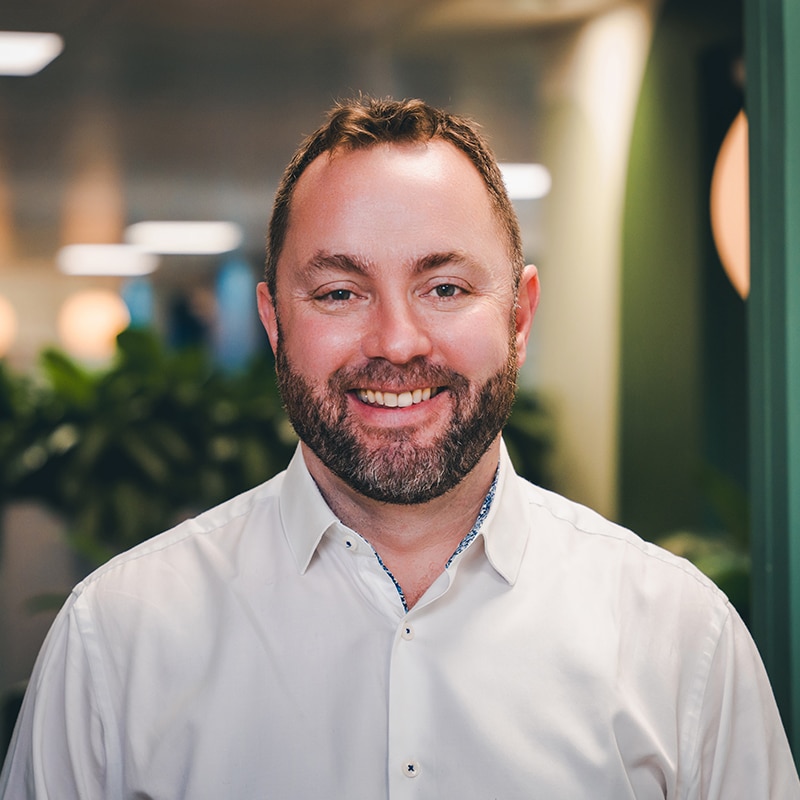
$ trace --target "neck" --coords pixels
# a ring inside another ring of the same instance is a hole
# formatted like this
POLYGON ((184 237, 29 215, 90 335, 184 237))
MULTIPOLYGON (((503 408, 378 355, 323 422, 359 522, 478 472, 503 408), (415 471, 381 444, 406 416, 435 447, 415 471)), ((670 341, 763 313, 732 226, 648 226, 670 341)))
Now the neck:
POLYGON ((421 504, 401 505, 376 501, 357 492, 332 472, 303 444, 303 453, 308 469, 329 506, 341 521, 368 541, 402 588, 408 606, 412 607, 441 572, 460 542, 471 530, 494 477, 499 459, 500 441, 499 436, 471 472, 455 487, 443 495, 421 504))

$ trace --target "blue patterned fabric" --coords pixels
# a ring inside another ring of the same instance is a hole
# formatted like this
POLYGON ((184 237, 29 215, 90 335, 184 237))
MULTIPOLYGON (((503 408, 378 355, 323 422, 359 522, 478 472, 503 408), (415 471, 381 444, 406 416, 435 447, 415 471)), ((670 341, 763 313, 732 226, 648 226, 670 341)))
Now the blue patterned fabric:
MULTIPOLYGON (((462 540, 447 562, 444 568, 448 568, 456 557, 468 547, 478 534, 487 515, 491 507, 495 494, 497 485, 499 470, 496 472, 489 490, 483 502, 475 522, 472 528, 469 532, 462 540)), ((408 612, 409 610, 403 590, 390 570, 387 568, 377 552, 374 553, 380 565, 391 579, 394 584, 403 605, 404 610, 408 612)))

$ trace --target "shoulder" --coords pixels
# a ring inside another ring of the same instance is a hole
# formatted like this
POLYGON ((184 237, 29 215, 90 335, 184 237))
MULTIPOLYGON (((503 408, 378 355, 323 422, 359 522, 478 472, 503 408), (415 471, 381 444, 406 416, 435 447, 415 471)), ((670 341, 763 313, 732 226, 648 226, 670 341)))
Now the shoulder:
POLYGON ((643 539, 634 532, 571 500, 517 478, 529 509, 530 526, 529 549, 534 557, 565 564, 587 585, 587 590, 604 591, 635 604, 642 609, 658 607, 662 613, 671 609, 686 612, 702 609, 702 616, 707 622, 714 618, 714 627, 721 629, 733 611, 724 593, 706 576, 687 560, 643 539))
POLYGON ((279 500, 283 477, 282 473, 268 481, 196 516, 188 519, 115 557, 89 575, 73 589, 73 601, 95 593, 120 592, 151 592, 163 585, 168 587, 170 578, 180 577, 180 583, 187 584, 196 576, 206 582, 214 575, 221 575, 235 568, 236 562, 246 558, 253 549, 274 547, 281 538, 279 500))
MULTIPOLYGON (((240 622, 248 603, 256 603, 280 573, 286 574, 292 558, 280 523, 280 475, 270 481, 184 522, 116 557, 81 581, 75 588, 51 630, 51 637, 62 640, 83 654, 94 681, 99 681, 107 698, 121 697, 131 676, 147 675, 154 664, 159 665, 166 686, 175 676, 191 674, 212 661, 223 630, 230 638, 245 628, 240 622)), ((115 717, 124 712, 115 706, 115 717)))

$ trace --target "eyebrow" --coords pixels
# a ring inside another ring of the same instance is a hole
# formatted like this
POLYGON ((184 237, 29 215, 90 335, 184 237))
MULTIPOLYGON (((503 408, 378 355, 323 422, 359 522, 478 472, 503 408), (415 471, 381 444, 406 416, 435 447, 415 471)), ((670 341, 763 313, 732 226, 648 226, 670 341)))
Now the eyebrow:
POLYGON ((421 273, 449 264, 468 266, 473 266, 476 264, 475 259, 463 252, 457 251, 448 251, 450 252, 433 253, 422 257, 414 263, 414 272, 421 273))
MULTIPOLYGON (((315 273, 331 270, 335 270, 356 275, 368 276, 374 273, 374 264, 354 255, 317 251, 300 270, 304 274, 311 276, 315 273)), ((475 266, 475 260, 463 252, 457 251, 449 251, 426 254, 413 262, 412 268, 415 273, 421 274, 448 264, 455 264, 469 266, 475 266)))
POLYGON ((361 275, 369 275, 372 270, 370 264, 357 256, 342 254, 333 254, 318 250, 299 271, 305 275, 311 276, 315 273, 331 270, 335 270, 347 273, 361 275))

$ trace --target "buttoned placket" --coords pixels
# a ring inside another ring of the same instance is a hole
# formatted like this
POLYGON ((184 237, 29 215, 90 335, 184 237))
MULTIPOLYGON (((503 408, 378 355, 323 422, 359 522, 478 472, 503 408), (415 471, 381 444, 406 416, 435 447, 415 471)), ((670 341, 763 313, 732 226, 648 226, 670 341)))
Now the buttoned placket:
POLYGON ((389 796, 394 800, 416 797, 423 793, 427 782, 424 770, 426 753, 420 751, 422 744, 419 737, 418 725, 423 717, 419 708, 420 688, 415 675, 419 667, 419 645, 425 646, 417 640, 414 617, 417 616, 412 609, 399 624, 393 647, 390 669, 388 724, 388 754, 389 796))
MULTIPOLYGON (((412 648, 416 634, 415 621, 423 601, 408 613, 390 574, 383 566, 371 545, 360 536, 341 524, 333 532, 333 543, 343 559, 358 575, 360 587, 375 608, 382 613, 396 620, 389 671, 388 748, 389 796, 393 798, 415 797, 424 786, 424 755, 418 752, 420 745, 416 726, 422 718, 420 709, 415 708, 419 692, 414 690, 414 673, 419 669, 419 658, 412 648)), ((443 573, 426 594, 423 604, 428 605, 431 597, 441 595, 449 584, 449 576, 443 573)))
POLYGON ((432 796, 431 772, 432 766, 430 753, 423 752, 423 735, 427 717, 426 695, 422 688, 430 646, 435 644, 429 634, 431 617, 435 612, 435 602, 449 590, 455 571, 447 569, 441 574, 415 606, 399 621, 393 643, 389 677, 388 746, 389 797, 394 800, 432 796))
POLYGON ((428 751, 429 694, 427 690, 431 649, 436 647, 436 604, 450 589, 457 576, 460 564, 467 551, 458 552, 415 606, 406 612, 390 576, 382 567, 372 547, 367 541, 344 526, 338 526, 332 542, 346 564, 355 570, 362 590, 378 612, 396 620, 389 665, 387 721, 387 759, 388 797, 392 800, 406 800, 436 797, 435 756, 428 751))
POLYGON ((340 525, 335 533, 335 546, 346 562, 357 571, 361 586, 376 609, 396 620, 389 668, 388 727, 388 745, 387 760, 389 797, 393 800, 431 796, 430 760, 426 761, 423 735, 426 716, 424 693, 420 691, 425 670, 425 662, 431 653, 425 651, 432 641, 424 632, 431 627, 426 622, 435 611, 435 602, 448 591, 457 570, 456 564, 443 571, 415 606, 406 613, 390 577, 381 566, 371 545, 358 535, 340 525))
MULTIPOLYGON (((426 682, 426 661, 430 655, 425 649, 433 639, 425 637, 425 620, 430 618, 435 601, 448 591, 456 574, 459 561, 476 537, 489 510, 496 486, 496 477, 473 528, 448 562, 447 566, 412 609, 406 610, 402 591, 371 545, 359 535, 342 525, 337 526, 340 550, 356 558, 356 566, 363 588, 367 589, 374 605, 385 614, 400 614, 392 646, 389 674, 388 725, 388 787, 391 800, 432 797, 435 789, 426 771, 426 753, 422 752, 427 714, 425 692, 421 691, 426 682)), ((433 769, 432 762, 428 761, 428 770, 433 769)))

